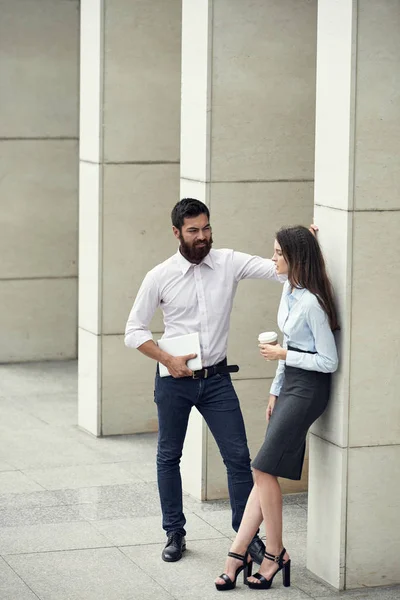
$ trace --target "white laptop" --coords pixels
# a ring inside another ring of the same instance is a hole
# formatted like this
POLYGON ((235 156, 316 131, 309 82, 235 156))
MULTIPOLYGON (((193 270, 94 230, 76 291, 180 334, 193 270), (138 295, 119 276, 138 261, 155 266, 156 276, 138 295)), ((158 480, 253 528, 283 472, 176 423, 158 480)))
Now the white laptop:
MULTIPOLYGON (((192 359, 187 362, 187 366, 193 371, 202 369, 202 363, 200 345, 199 332, 193 333, 171 338, 163 338, 157 341, 159 348, 175 357, 191 354, 197 354, 196 358, 192 359)), ((170 376, 169 372, 165 366, 159 363, 159 369, 160 377, 170 376)))

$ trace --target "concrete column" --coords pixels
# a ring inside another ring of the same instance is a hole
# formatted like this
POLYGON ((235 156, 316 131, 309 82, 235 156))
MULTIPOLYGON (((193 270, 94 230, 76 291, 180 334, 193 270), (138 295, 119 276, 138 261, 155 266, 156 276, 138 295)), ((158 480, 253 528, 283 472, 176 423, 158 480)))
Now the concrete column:
POLYGON ((398 71, 400 56, 400 14, 398 1, 320 0, 318 12, 318 40, 315 199, 315 218, 321 229, 321 237, 338 297, 342 330, 340 335, 341 365, 329 410, 314 428, 310 442, 309 524, 308 535, 308 568, 338 589, 400 583, 400 537, 400 417, 398 383, 400 347, 400 322, 398 306, 400 287, 400 206, 399 197, 400 163, 398 144, 400 137, 400 82, 398 71))
MULTIPOLYGON (((226 247, 271 257, 275 232, 282 224, 311 223, 313 206, 316 31, 316 1, 298 0, 204 0, 196 2, 183 0, 181 159, 181 196, 195 196, 210 205, 215 247, 226 247)), ((266 425, 264 416, 271 382, 277 365, 267 365, 259 356, 257 342, 258 332, 277 328, 276 317, 281 290, 280 284, 254 281, 240 283, 233 311, 228 360, 241 366, 234 386, 241 400, 252 456, 257 451, 264 437, 266 425)), ((182 465, 184 489, 202 499, 227 497, 225 469, 214 441, 200 417, 193 410, 182 465)), ((286 491, 306 489, 307 468, 301 485, 284 482, 286 491)))
MULTIPOLYGON (((126 320, 138 288, 146 272, 177 249, 170 229, 169 212, 179 196, 179 141, 181 8, 180 0, 81 0, 80 226, 79 361, 79 426, 96 435, 122 434, 155 430, 157 425, 151 382, 156 369, 153 362, 124 347, 123 336, 126 320)), ((159 313, 151 325, 156 337, 164 328, 159 313)))
POLYGON ((0 232, 0 362, 12 362, 77 358, 77 308, 78 156, 79 0, 64 2, 57 0, 0 0, 0 232))

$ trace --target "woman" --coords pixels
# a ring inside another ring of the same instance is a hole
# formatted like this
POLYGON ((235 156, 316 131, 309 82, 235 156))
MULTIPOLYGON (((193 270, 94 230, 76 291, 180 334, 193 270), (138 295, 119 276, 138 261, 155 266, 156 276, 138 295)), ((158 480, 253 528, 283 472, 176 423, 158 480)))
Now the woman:
POLYGON ((323 256, 315 236, 305 227, 297 226, 282 229, 277 233, 273 259, 278 274, 288 274, 288 280, 284 286, 278 313, 278 324, 284 336, 283 345, 260 344, 261 355, 267 360, 279 360, 275 378, 271 388, 266 417, 269 424, 264 442, 252 464, 255 484, 248 500, 241 524, 225 565, 225 572, 214 582, 219 591, 235 588, 237 576, 244 570, 244 580, 251 589, 267 589, 271 587, 273 579, 277 572, 283 569, 283 585, 290 586, 290 557, 283 544, 282 537, 282 496, 278 477, 300 480, 302 471, 307 433, 312 424, 324 411, 328 403, 331 384, 331 373, 337 369, 338 361, 333 331, 338 329, 337 315, 331 285, 327 275, 323 256), (251 577, 252 564, 247 554, 247 548, 264 519, 266 533, 266 553, 258 573, 251 577))

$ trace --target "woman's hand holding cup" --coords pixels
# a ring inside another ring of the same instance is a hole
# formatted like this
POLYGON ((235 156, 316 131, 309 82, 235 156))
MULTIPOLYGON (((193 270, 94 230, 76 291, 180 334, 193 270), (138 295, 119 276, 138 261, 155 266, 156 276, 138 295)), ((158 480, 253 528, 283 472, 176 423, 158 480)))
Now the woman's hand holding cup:
POLYGON ((278 336, 276 332, 262 332, 258 337, 260 353, 267 361, 285 359, 286 357, 286 350, 281 347, 277 342, 278 336))

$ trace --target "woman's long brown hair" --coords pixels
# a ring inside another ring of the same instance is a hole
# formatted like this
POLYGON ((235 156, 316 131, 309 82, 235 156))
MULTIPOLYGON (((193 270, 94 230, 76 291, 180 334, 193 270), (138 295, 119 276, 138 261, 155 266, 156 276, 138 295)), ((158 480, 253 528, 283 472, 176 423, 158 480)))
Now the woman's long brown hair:
POLYGON ((288 264, 288 278, 292 287, 307 289, 316 296, 322 308, 325 312, 329 320, 330 326, 333 331, 339 329, 337 311, 333 295, 332 286, 326 271, 325 262, 318 242, 313 234, 304 226, 292 226, 294 227, 283 228, 276 233, 276 238, 281 248, 283 256, 288 264))

